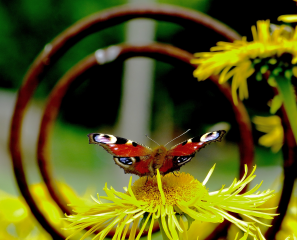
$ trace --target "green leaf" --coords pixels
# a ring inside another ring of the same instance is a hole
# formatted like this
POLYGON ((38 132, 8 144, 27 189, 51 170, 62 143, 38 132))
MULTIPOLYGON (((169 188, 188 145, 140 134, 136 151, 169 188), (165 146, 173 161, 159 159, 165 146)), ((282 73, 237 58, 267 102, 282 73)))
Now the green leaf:
POLYGON ((268 64, 274 65, 278 62, 277 61, 275 58, 271 58, 271 60, 270 58, 268 62, 270 63, 268 64))
POLYGON ((195 220, 195 219, 191 217, 187 214, 183 213, 185 214, 181 216, 184 217, 185 217, 188 222, 188 231, 191 225, 195 220))
MULTIPOLYGON (((166 234, 163 228, 161 220, 161 217, 159 218, 158 219, 160 231, 162 235, 163 240, 169 240, 169 239, 166 234)), ((165 217, 167 222, 168 218, 168 217, 165 217)))
POLYGON ((268 84, 273 87, 276 87, 277 85, 274 77, 270 75, 270 77, 268 79, 268 84))
POLYGON ((256 76, 256 80, 259 81, 263 80, 262 79, 262 73, 261 72, 257 72, 256 76))
POLYGON ((269 67, 267 65, 263 65, 260 69, 260 71, 263 75, 264 74, 268 71, 269 67))
POLYGON ((291 80, 293 74, 291 68, 290 70, 286 70, 285 73, 285 77, 289 80, 291 80))
POLYGON ((278 90, 280 95, 282 96, 283 100, 284 107, 289 120, 290 124, 295 140, 296 144, 297 142, 297 123, 296 121, 297 117, 297 113, 296 98, 294 92, 292 84, 291 86, 291 81, 280 75, 279 76, 275 76, 275 78, 277 85, 278 90))
MULTIPOLYGON (((143 225, 147 219, 147 218, 149 215, 148 211, 147 213, 146 211, 143 215, 143 217, 140 222, 139 227, 139 229, 141 229, 143 225)), ((148 231, 152 220, 151 216, 147 223, 145 227, 145 231, 148 231)))
POLYGON ((272 73, 274 76, 278 76, 281 71, 282 73, 282 68, 279 67, 275 68, 272 72, 272 73))
POLYGON ((280 107, 282 106, 283 102, 283 97, 282 99, 281 95, 276 95, 272 100, 271 102, 270 111, 271 114, 275 114, 280 107))
POLYGON ((263 59, 256 58, 258 59, 254 59, 253 63, 256 64, 260 63, 262 60, 263 59))
POLYGON ((180 210, 180 208, 178 208, 175 204, 173 207, 175 212, 181 215, 184 213, 182 212, 184 211, 180 210))

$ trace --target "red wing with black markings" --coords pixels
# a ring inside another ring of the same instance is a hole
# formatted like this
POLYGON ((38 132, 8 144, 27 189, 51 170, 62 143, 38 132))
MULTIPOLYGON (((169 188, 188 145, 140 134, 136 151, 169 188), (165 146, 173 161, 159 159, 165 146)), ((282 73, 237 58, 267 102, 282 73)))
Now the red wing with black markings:
POLYGON ((220 141, 225 133, 227 132, 223 130, 218 130, 220 131, 217 131, 206 133, 201 136, 192 138, 185 141, 181 143, 176 145, 169 150, 167 152, 163 165, 160 169, 160 173, 164 174, 181 169, 180 168, 180 167, 188 162, 195 156, 196 152, 203 148, 207 145, 213 142, 220 141))
POLYGON ((96 133, 92 133, 88 135, 90 144, 97 144, 101 146, 108 152, 114 156, 115 163, 125 170, 126 173, 130 173, 135 174, 140 176, 149 175, 153 172, 152 165, 153 159, 151 155, 153 150, 145 146, 124 138, 118 137, 112 135, 96 133))
POLYGON ((190 161, 194 157, 195 153, 208 144, 217 141, 221 141, 221 139, 226 132, 223 129, 205 134, 199 137, 195 137, 176 145, 169 150, 168 150, 163 146, 158 146, 153 150, 145 146, 124 138, 118 137, 111 135, 99 133, 92 133, 88 135, 90 144, 97 144, 103 147, 107 151, 114 156, 115 163, 125 170, 125 173, 130 173, 142 176, 154 176, 156 173, 156 169, 159 169, 161 174, 164 175, 173 171, 179 170, 181 166, 190 161))
POLYGON ((151 154, 152 150, 150 148, 127 139, 106 134, 94 133, 90 133, 92 134, 88 134, 90 144, 98 144, 101 146, 111 154, 115 156, 125 157, 146 156, 150 154, 151 154))

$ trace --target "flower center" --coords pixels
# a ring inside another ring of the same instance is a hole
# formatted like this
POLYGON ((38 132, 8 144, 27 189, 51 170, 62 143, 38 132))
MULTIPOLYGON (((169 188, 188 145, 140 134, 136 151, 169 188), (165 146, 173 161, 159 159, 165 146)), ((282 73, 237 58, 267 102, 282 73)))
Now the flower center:
MULTIPOLYGON (((189 201, 194 198, 198 196, 202 197, 208 194, 206 188, 197 180, 190 174, 182 173, 176 172, 178 173, 170 173, 164 176, 161 176, 162 188, 165 198, 166 204, 170 205, 174 205, 178 202, 185 201, 189 201)), ((136 198, 143 201, 148 202, 154 206, 162 205, 162 201, 160 191, 158 187, 157 181, 157 177, 155 176, 153 177, 142 177, 135 181, 132 187, 132 190, 136 198)))

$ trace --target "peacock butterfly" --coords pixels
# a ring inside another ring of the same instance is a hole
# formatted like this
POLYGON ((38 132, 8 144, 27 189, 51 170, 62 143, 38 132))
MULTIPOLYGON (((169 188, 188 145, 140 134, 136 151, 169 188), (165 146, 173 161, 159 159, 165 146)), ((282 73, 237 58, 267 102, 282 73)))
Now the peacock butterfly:
POLYGON ((190 161, 195 156, 196 152, 210 143, 221 140, 226 131, 220 130, 206 133, 201 136, 192 138, 174 146, 169 151, 163 145, 159 146, 153 149, 124 138, 106 134, 98 133, 92 133, 88 134, 90 144, 97 144, 103 147, 108 152, 114 156, 115 163, 124 169, 125 173, 135 174, 139 176, 152 176, 156 175, 156 169, 159 169, 160 174, 164 175, 170 172, 177 171, 181 168, 180 167, 190 161))

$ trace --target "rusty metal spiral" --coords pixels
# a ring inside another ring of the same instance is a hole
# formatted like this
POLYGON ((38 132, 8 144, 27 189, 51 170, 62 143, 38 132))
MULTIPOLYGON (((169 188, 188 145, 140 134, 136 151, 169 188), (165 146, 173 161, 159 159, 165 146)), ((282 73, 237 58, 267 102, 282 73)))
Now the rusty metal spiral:
MULTIPOLYGON (((27 106, 35 90, 45 74, 50 68, 66 51, 83 38, 93 33, 126 21, 132 19, 140 17, 172 22, 183 26, 192 28, 199 25, 203 25, 218 33, 228 40, 233 41, 240 38, 238 34, 223 24, 201 13, 192 10, 166 5, 153 5, 155 6, 137 7, 129 6, 119 7, 95 14, 78 22, 63 32, 50 43, 47 46, 35 60, 25 76, 23 84, 19 91, 13 115, 10 133, 10 148, 15 176, 20 190, 35 217, 49 234, 55 239, 64 239, 65 237, 61 232, 49 223, 38 207, 38 204, 31 195, 24 170, 21 149, 21 144, 20 140, 22 123, 27 106)), ((94 53, 81 61, 73 67, 60 79, 51 93, 47 102, 42 119, 38 143, 38 163, 41 174, 51 196, 64 213, 71 214, 70 210, 55 184, 54 179, 50 170, 50 161, 48 153, 48 146, 50 142, 49 134, 57 116, 62 99, 73 81, 90 68, 98 64, 104 66, 104 62, 99 62, 94 53)), ((183 50, 169 45, 157 43, 143 46, 123 45, 112 46, 101 50, 106 54, 115 49, 118 51, 116 56, 110 61, 115 62, 120 62, 132 57, 139 56, 143 56, 166 62, 172 64, 185 64, 194 67, 190 62, 194 55, 183 50)), ((242 176, 244 171, 244 164, 251 168, 253 164, 254 153, 250 121, 242 102, 237 107, 233 103, 230 89, 228 84, 218 84, 217 78, 214 76, 210 79, 228 101, 233 110, 240 136, 239 148, 240 154, 240 171, 239 175, 242 176)), ((206 239, 216 239, 224 233, 224 229, 228 228, 228 223, 224 222, 206 239)), ((296 149, 292 150, 290 137, 288 135, 285 146, 290 146, 288 150, 283 150, 289 152, 287 161, 294 161, 296 149)), ((268 233, 274 237, 276 233, 268 233)), ((275 224, 280 226, 281 222, 275 224)))

